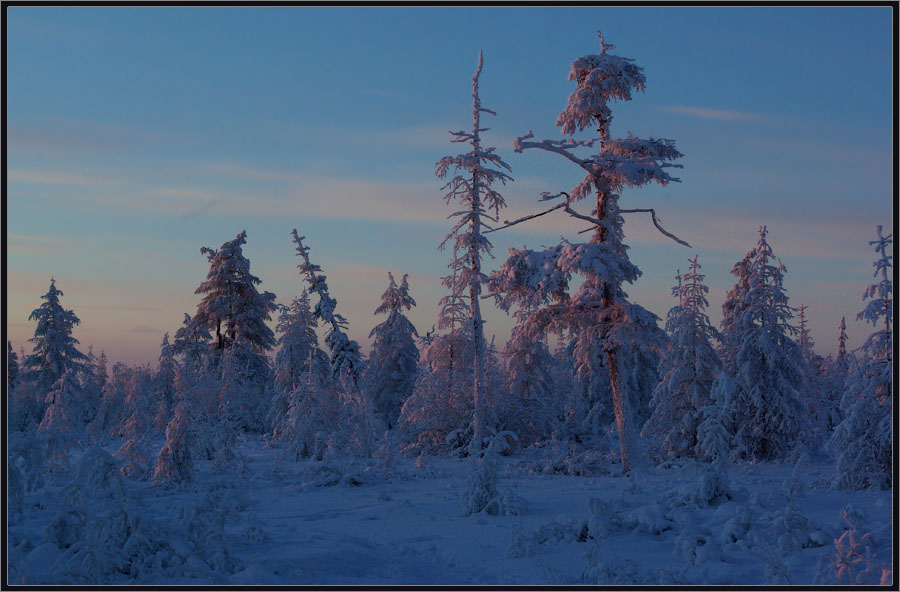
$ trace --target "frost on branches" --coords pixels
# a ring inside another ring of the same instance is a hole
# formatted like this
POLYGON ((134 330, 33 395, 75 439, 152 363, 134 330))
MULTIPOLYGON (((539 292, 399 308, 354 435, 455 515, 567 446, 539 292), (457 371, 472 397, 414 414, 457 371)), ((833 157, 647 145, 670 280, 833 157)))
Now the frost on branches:
MULTIPOLYGON (((610 134, 611 112, 608 103, 612 100, 630 100, 632 90, 643 90, 645 81, 642 69, 631 60, 607 52, 614 47, 605 43, 601 34, 601 53, 574 60, 569 77, 577 86, 556 123, 569 136, 596 122, 601 138, 533 141, 531 132, 514 142, 515 151, 537 149, 555 153, 580 167, 586 175, 569 193, 544 194, 543 201, 563 199, 549 210, 514 221, 509 226, 561 209, 573 218, 590 224, 590 241, 582 243, 564 242, 541 251, 510 249, 510 257, 492 277, 489 286, 504 311, 519 306, 518 320, 529 339, 537 340, 551 332, 570 332, 577 337, 576 351, 585 357, 596 349, 587 345, 596 341, 606 357, 624 472, 630 471, 637 450, 631 442, 633 433, 618 362, 622 349, 632 345, 661 350, 667 338, 657 325, 657 317, 647 310, 629 302, 621 285, 634 282, 641 273, 629 260, 624 241, 622 213, 649 212, 658 230, 682 244, 687 244, 662 229, 652 209, 621 210, 618 205, 620 191, 654 182, 664 186, 678 180, 667 173, 669 167, 681 167, 671 162, 681 156, 670 139, 612 138, 610 134), (576 203, 592 196, 590 216, 573 210, 576 203), (592 147, 598 142, 600 151, 591 156, 579 157, 575 150, 592 147), (569 289, 574 274, 584 279, 577 291, 569 289)), ((595 359, 581 358, 579 364, 593 373, 599 371, 595 359)))
POLYGON ((503 171, 511 168, 495 152, 494 147, 482 148, 481 133, 490 129, 481 127, 481 112, 497 115, 492 111, 481 106, 479 94, 479 80, 483 65, 483 55, 479 53, 478 67, 472 79, 473 115, 473 130, 452 132, 453 142, 470 144, 471 150, 464 154, 443 157, 436 164, 435 173, 441 180, 452 174, 443 189, 448 192, 443 196, 447 203, 458 201, 460 210, 452 214, 457 220, 439 248, 452 244, 453 258, 449 267, 453 273, 442 280, 452 294, 441 302, 443 309, 449 306, 456 315, 464 311, 460 306, 464 293, 468 291, 468 318, 466 322, 472 326, 471 336, 473 340, 473 380, 472 387, 474 411, 472 449, 478 453, 484 445, 486 409, 485 394, 484 322, 481 315, 480 300, 482 285, 488 280, 481 270, 481 262, 484 255, 491 255, 491 243, 483 234, 492 227, 484 221, 496 222, 500 207, 505 207, 504 198, 491 186, 497 183, 505 184, 513 179, 503 171))
POLYGON ((810 421, 806 403, 809 388, 804 372, 804 364, 799 346, 791 337, 797 331, 790 323, 793 313, 783 286, 783 277, 786 269, 776 257, 766 239, 767 230, 763 225, 759 230, 759 238, 746 267, 746 277, 740 279, 747 287, 743 300, 744 306, 738 325, 741 345, 734 362, 734 377, 737 384, 730 408, 734 423, 734 443, 740 456, 756 460, 785 458, 804 442, 810 427, 810 421))
POLYGON ((666 323, 671 345, 659 368, 662 379, 654 391, 652 402, 653 412, 643 429, 643 435, 661 437, 661 452, 666 456, 693 456, 699 442, 698 428, 703 419, 702 409, 711 404, 710 391, 722 365, 711 343, 719 337, 718 331, 712 326, 706 313, 708 287, 703 283, 704 275, 699 272, 700 266, 696 255, 690 261, 689 272, 682 276, 678 286, 673 289, 679 299, 679 304, 670 310, 666 323))
POLYGON ((381 305, 375 310, 375 314, 388 314, 387 320, 373 328, 369 336, 375 338, 368 362, 366 376, 367 391, 372 401, 375 415, 389 430, 397 424, 402 403, 412 394, 415 384, 419 359, 419 351, 415 341, 418 334, 414 326, 403 314, 403 309, 410 310, 416 303, 409 294, 408 277, 405 273, 398 287, 393 276, 390 272, 388 289, 383 293, 381 305))
POLYGON ((863 299, 869 301, 857 318, 872 324, 876 329, 862 346, 860 364, 851 372, 848 388, 842 401, 843 420, 837 428, 833 438, 837 455, 835 484, 840 488, 861 489, 874 486, 889 490, 892 486, 892 434, 893 402, 892 343, 891 322, 893 317, 890 244, 892 244, 892 235, 882 236, 882 227, 878 225, 878 240, 870 241, 879 257, 874 264, 876 277, 881 276, 880 283, 868 285, 863 294, 863 299))

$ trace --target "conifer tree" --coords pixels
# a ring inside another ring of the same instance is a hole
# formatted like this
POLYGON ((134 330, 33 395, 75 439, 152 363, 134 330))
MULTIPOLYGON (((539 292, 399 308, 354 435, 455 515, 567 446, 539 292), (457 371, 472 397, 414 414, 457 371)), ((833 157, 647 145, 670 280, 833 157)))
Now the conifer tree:
POLYGON ((195 314, 195 321, 215 330, 214 350, 226 350, 240 333, 256 353, 263 353, 275 344, 274 334, 266 324, 275 308, 275 295, 269 292, 259 293, 256 287, 262 281, 250 273, 250 262, 243 255, 242 247, 246 242, 246 231, 242 231, 234 240, 226 242, 217 251, 203 246, 201 253, 206 254, 211 266, 206 280, 196 289, 195 294, 205 294, 195 314))
POLYGON ((310 291, 319 297, 314 309, 314 317, 327 326, 325 342, 331 353, 330 361, 332 376, 337 379, 343 378, 349 381, 351 393, 358 411, 356 415, 360 421, 363 441, 362 445, 364 456, 371 457, 374 445, 374 418, 370 400, 360 388, 359 382, 364 369, 358 343, 346 335, 347 321, 343 316, 335 312, 337 302, 329 293, 325 275, 321 274, 321 267, 311 263, 309 256, 309 247, 304 246, 302 240, 306 237, 300 237, 295 228, 292 233, 297 253, 304 261, 298 266, 301 276, 305 277, 310 287, 310 291))
POLYGON ((766 239, 766 226, 759 227, 759 238, 747 268, 747 290, 744 296, 744 310, 740 318, 739 333, 741 345, 734 363, 736 389, 731 401, 730 411, 734 422, 734 441, 740 456, 758 460, 784 458, 808 437, 810 425, 809 413, 805 404, 809 387, 804 372, 804 365, 800 348, 792 338, 796 330, 790 323, 793 313, 783 286, 783 277, 786 269, 776 257, 766 239))
POLYGON ((77 380, 75 370, 66 369, 46 395, 47 408, 37 430, 37 434, 46 443, 47 457, 54 466, 65 469, 69 469, 68 456, 68 451, 72 445, 78 441, 83 434, 82 412, 83 398, 80 385, 77 380))
POLYGON ((388 314, 388 319, 371 330, 370 336, 375 338, 367 366, 366 379, 368 393, 371 398, 375 415, 390 429, 397 424, 402 404, 412 393, 415 386, 419 357, 419 352, 415 340, 418 334, 414 326, 403 314, 403 309, 410 310, 416 303, 409 294, 408 277, 405 273, 398 287, 393 276, 389 271, 389 286, 382 296, 382 304, 375 310, 375 314, 388 314))
POLYGON ((311 372, 317 382, 323 382, 328 373, 328 357, 319 347, 316 331, 317 322, 311 311, 307 291, 303 290, 301 296, 293 300, 290 306, 281 306, 276 330, 279 335, 277 344, 279 349, 275 357, 273 383, 274 392, 270 409, 269 423, 273 428, 273 435, 279 437, 285 434, 288 410, 293 393, 308 379, 311 372))
POLYGON ((49 291, 41 297, 45 302, 28 316, 37 323, 34 335, 29 341, 34 344, 33 353, 25 358, 23 368, 28 379, 37 383, 40 387, 47 388, 57 383, 66 371, 72 371, 71 381, 83 371, 88 361, 88 357, 77 349, 78 340, 72 336, 72 329, 81 322, 73 311, 64 309, 59 301, 63 293, 55 286, 55 280, 51 278, 49 291))
POLYGON ((673 288, 680 302, 669 311, 665 328, 669 332, 671 346, 659 367, 662 380, 654 391, 652 400, 653 412, 643 429, 643 433, 661 438, 662 452, 667 456, 693 456, 699 443, 698 428, 704 418, 703 409, 711 404, 710 391, 722 365, 711 343, 719 337, 718 331, 712 326, 706 313, 708 287, 702 282, 705 276, 699 272, 701 267, 696 255, 690 261, 689 272, 681 276, 678 287, 673 288))
POLYGON ((806 313, 808 306, 800 304, 797 308, 798 325, 797 330, 798 339, 797 341, 805 360, 812 360, 814 353, 813 351, 814 343, 807 324, 806 313))
POLYGON ((176 379, 178 368, 174 347, 169 341, 169 335, 167 331, 160 346, 159 365, 155 376, 153 389, 156 402, 156 406, 153 423, 156 430, 164 432, 169 419, 169 415, 175 404, 176 379))
POLYGON ((732 289, 728 291, 722 306, 721 337, 721 344, 719 350, 720 357, 727 372, 734 374, 734 362, 741 345, 741 325, 740 320, 746 308, 745 296, 749 288, 749 270, 752 260, 755 256, 755 248, 747 252, 745 256, 733 266, 731 273, 738 279, 732 289))
MULTIPOLYGON (((201 325, 216 333, 212 348, 219 358, 240 338, 243 346, 229 356, 229 369, 240 369, 241 375, 233 380, 241 385, 241 390, 227 389, 221 391, 235 396, 236 400, 219 406, 228 409, 230 413, 243 413, 239 416, 232 415, 229 419, 236 428, 260 432, 265 430, 266 413, 264 391, 269 369, 266 351, 275 345, 274 333, 266 324, 276 307, 274 294, 256 290, 261 280, 250 273, 250 262, 243 255, 242 247, 246 242, 246 232, 242 231, 234 240, 226 242, 217 251, 203 246, 200 251, 207 255, 210 265, 206 281, 199 286, 194 293, 205 294, 190 325, 201 325)), ((218 370, 218 375, 224 380, 229 380, 218 370)))
POLYGON ((680 243, 687 244, 662 229, 652 209, 619 209, 619 193, 626 187, 638 187, 653 182, 665 185, 676 180, 665 169, 678 166, 671 162, 681 156, 671 140, 653 138, 646 140, 631 136, 615 140, 610 133, 612 114, 608 104, 612 100, 631 100, 633 90, 643 91, 646 79, 641 68, 628 59, 607 52, 612 48, 600 34, 601 52, 574 60, 568 79, 577 84, 557 122, 566 136, 597 123, 600 139, 531 142, 531 132, 515 140, 515 152, 536 149, 552 152, 572 162, 585 172, 584 179, 568 193, 544 194, 543 201, 563 199, 548 210, 509 223, 504 228, 561 209, 575 219, 591 224, 590 241, 583 243, 564 242, 541 251, 510 249, 510 257, 491 278, 490 291, 498 296, 498 305, 507 311, 512 305, 535 310, 524 321, 524 328, 534 340, 550 332, 571 331, 584 346, 579 347, 581 365, 598 372, 596 360, 587 357, 594 349, 586 344, 598 343, 607 361, 623 471, 628 472, 636 460, 628 401, 618 363, 623 348, 633 344, 643 348, 663 349, 666 335, 657 327, 657 317, 645 309, 629 302, 622 284, 635 282, 641 272, 629 261, 623 241, 623 213, 650 212, 657 229, 680 243), (574 211, 575 204, 590 196, 592 201, 591 216, 574 211), (599 153, 582 159, 575 150, 599 143, 599 153), (569 289, 573 274, 584 278, 577 292, 569 289))
POLYGON ((869 302, 856 318, 871 323, 876 329, 867 339, 861 349, 862 358, 850 375, 848 388, 842 400, 843 420, 836 430, 833 441, 837 452, 835 485, 842 488, 857 489, 876 486, 886 489, 892 488, 893 444, 893 350, 891 326, 893 315, 890 247, 893 235, 883 236, 881 225, 878 225, 878 240, 870 241, 879 257, 874 263, 876 277, 880 277, 879 283, 867 286, 862 297, 869 302))
POLYGON ((482 146, 481 133, 489 130, 481 125, 481 113, 497 114, 481 105, 479 93, 479 80, 483 65, 483 56, 480 51, 477 69, 472 79, 473 123, 471 131, 450 132, 455 143, 468 143, 472 149, 464 154, 443 157, 436 164, 435 173, 442 180, 453 174, 443 188, 447 192, 444 197, 446 202, 458 201, 462 210, 451 215, 459 219, 441 244, 440 249, 452 242, 453 258, 449 267, 453 272, 442 281, 451 291, 451 296, 441 304, 445 306, 451 305, 458 314, 464 292, 468 292, 467 323, 471 325, 471 336, 473 340, 473 437, 471 445, 473 453, 479 453, 484 445, 486 409, 485 392, 484 325, 480 305, 481 286, 489 279, 482 272, 482 260, 485 255, 491 256, 491 243, 483 234, 492 227, 486 221, 496 222, 500 208, 505 207, 505 199, 491 186, 497 183, 504 184, 513 179, 505 172, 511 169, 495 152, 495 148, 482 146))
POLYGON ((18 355, 13 351, 10 340, 8 340, 7 371, 7 378, 8 394, 14 389, 18 382, 19 367, 18 364, 18 355))

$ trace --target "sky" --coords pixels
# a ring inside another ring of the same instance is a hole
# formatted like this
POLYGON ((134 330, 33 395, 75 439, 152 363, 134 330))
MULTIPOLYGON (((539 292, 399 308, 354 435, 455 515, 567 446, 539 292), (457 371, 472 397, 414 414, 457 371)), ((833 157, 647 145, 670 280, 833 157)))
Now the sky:
MULTIPOLYGON (((735 283, 729 269, 756 243, 758 226, 767 225, 769 242, 786 267, 785 286, 794 306, 805 303, 816 350, 823 355, 836 351, 838 323, 846 315, 851 347, 859 347, 872 328, 855 319, 874 269, 876 226, 893 233, 892 13, 890 7, 107 7, 7 6, 6 328, 14 349, 29 348, 35 325, 27 319, 54 278, 81 322, 74 332, 84 350, 105 351, 111 362, 156 363, 164 331, 173 334, 201 299, 193 293, 209 269, 200 247, 216 248, 246 229, 251 272, 285 305, 303 290, 290 233, 296 227, 325 274, 352 336, 367 350, 388 271, 408 275, 416 307, 408 315, 422 334, 435 325, 450 253, 436 249, 451 225, 433 165, 440 157, 464 151, 447 132, 471 127, 471 82, 480 49, 485 53, 480 98, 495 112, 483 137, 511 166, 515 181, 500 189, 509 206, 500 216, 509 220, 538 211, 540 192, 568 190, 583 178, 580 169, 553 154, 533 150, 515 155, 511 142, 531 129, 537 138, 561 138, 555 121, 573 87, 566 79, 572 60, 601 51, 596 31, 644 69, 648 86, 630 102, 613 104, 613 134, 672 138, 683 155, 680 183, 623 191, 621 208, 655 208, 666 229, 692 244, 683 248, 657 232, 646 214, 626 214, 625 235, 631 258, 644 275, 626 289, 631 299, 665 319, 676 274, 697 253, 710 290, 710 318, 718 324, 724 294, 735 283)), ((576 237, 583 225, 559 212, 491 235, 496 258, 485 263, 489 270, 500 266, 510 246, 536 248, 576 237)), ((504 343, 515 321, 485 301, 486 334, 504 343)))

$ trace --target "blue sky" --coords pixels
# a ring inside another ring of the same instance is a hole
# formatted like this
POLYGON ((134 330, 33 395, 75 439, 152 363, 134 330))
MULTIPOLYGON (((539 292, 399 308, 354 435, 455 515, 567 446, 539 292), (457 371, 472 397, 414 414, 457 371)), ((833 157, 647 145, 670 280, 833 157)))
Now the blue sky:
MULTIPOLYGON (((446 132, 471 125, 470 81, 480 49, 484 51, 481 100, 498 114, 485 138, 508 161, 516 181, 505 188, 509 219, 534 211, 540 191, 568 190, 582 178, 577 169, 548 153, 512 153, 512 139, 532 129, 538 138, 559 138, 554 122, 572 88, 566 77, 572 59, 600 51, 595 29, 645 69, 648 90, 614 109, 613 133, 673 138, 684 155, 680 184, 623 192, 622 207, 655 207, 667 229, 692 243, 692 250, 677 246, 654 231, 648 218, 631 214, 624 227, 632 259, 645 273, 628 294, 663 318, 673 302, 669 293, 675 271, 697 252, 710 286, 710 316, 717 322, 731 267, 755 242, 757 225, 768 224, 770 242, 787 267, 786 285, 794 305, 807 304, 818 351, 834 352, 839 318, 847 315, 851 345, 858 346, 870 330, 855 319, 874 256, 867 244, 879 223, 892 232, 892 148, 891 11, 884 7, 59 7, 8 7, 7 330, 16 350, 34 333, 27 317, 55 275, 68 306, 82 318, 75 337, 126 363, 155 361, 163 331, 174 332, 199 300, 193 293, 209 269, 199 247, 216 247, 246 229, 251 270, 285 303, 302 290, 289 231, 305 233, 314 261, 321 265, 354 337, 365 347, 388 270, 408 274, 417 305, 410 317, 422 332, 434 323, 449 255, 436 249, 450 225, 433 167, 438 157, 459 151, 446 132)), ((498 266, 510 246, 550 244, 582 228, 562 215, 492 235, 498 266)), ((503 343, 513 322, 488 304, 486 330, 503 343)))

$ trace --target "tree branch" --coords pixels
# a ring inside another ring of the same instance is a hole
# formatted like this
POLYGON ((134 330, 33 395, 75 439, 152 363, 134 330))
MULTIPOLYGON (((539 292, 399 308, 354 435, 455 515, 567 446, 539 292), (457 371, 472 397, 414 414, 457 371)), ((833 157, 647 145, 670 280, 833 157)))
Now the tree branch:
POLYGON ((539 213, 520 218, 511 222, 505 221, 504 225, 484 232, 483 234, 494 232, 513 226, 522 222, 542 216, 554 211, 564 208, 567 204, 563 202, 549 209, 539 213))
POLYGON ((648 208, 646 209, 620 209, 618 213, 633 213, 648 212, 650 213, 654 224, 661 233, 682 245, 692 248, 690 244, 663 229, 657 219, 654 208, 648 208))

